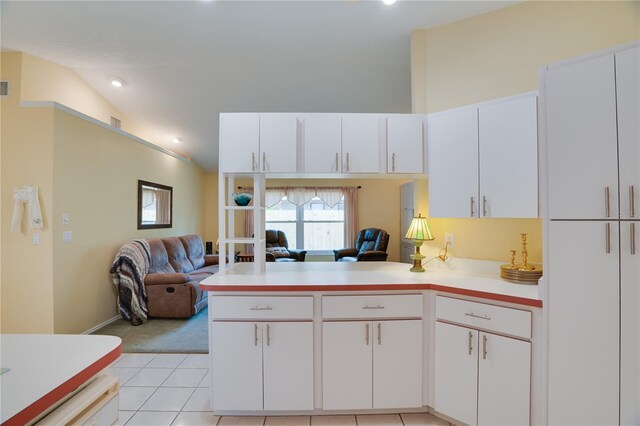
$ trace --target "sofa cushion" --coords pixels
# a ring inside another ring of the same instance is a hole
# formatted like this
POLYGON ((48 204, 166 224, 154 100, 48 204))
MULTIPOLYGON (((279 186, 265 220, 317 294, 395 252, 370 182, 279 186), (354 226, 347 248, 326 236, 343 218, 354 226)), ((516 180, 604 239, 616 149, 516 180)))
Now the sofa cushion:
POLYGON ((210 274, 214 274, 219 272, 219 265, 209 265, 211 266, 206 266, 193 271, 190 273, 191 275, 195 274, 204 273, 210 274))
POLYGON ((169 262, 168 255, 163 242, 159 239, 147 239, 150 249, 150 257, 149 274, 162 273, 175 273, 176 271, 169 262))
POLYGON ((171 237, 162 239, 168 255, 169 262, 176 272, 183 273, 189 273, 193 271, 194 267, 187 257, 185 249, 180 239, 176 237, 171 237))
POLYGON ((289 252, 286 248, 282 247, 269 247, 265 250, 267 250, 267 252, 272 253, 276 259, 281 258, 285 258, 290 256, 289 252))
POLYGON ((202 240, 199 235, 188 235, 179 237, 183 245, 186 252, 187 257, 195 269, 199 269, 205 265, 204 254, 204 249, 203 245, 202 240))

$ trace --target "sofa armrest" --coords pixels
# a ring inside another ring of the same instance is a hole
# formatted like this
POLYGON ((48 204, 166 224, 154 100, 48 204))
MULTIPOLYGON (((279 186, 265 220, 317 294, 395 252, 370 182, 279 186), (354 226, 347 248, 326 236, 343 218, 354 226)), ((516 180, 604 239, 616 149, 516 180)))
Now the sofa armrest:
POLYGON ((388 253, 383 251, 366 251, 368 252, 359 253, 357 256, 357 260, 360 261, 386 261, 387 257, 388 257, 388 253))
POLYGON ((307 252, 306 250, 288 250, 290 254, 290 257, 297 260, 297 261, 304 262, 307 252))
POLYGON ((346 248, 344 249, 334 250, 334 255, 335 261, 337 261, 342 258, 345 257, 355 257, 358 255, 358 251, 354 248, 346 248))
POLYGON ((208 266, 215 265, 219 264, 219 255, 205 255, 204 258, 205 266, 208 266))
POLYGON ((273 253, 267 252, 265 254, 265 258, 266 262, 275 262, 276 260, 276 259, 273 253))
POLYGON ((178 284, 187 283, 193 280, 188 274, 180 273, 160 273, 158 274, 149 274, 145 276, 144 283, 146 285, 156 285, 160 284, 164 285, 169 284, 178 284))

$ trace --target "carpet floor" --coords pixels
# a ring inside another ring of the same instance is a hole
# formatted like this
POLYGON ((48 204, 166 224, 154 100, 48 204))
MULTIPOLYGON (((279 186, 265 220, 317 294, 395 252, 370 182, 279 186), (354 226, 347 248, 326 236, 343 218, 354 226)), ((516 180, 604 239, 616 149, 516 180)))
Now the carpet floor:
POLYGON ((140 326, 133 326, 126 320, 120 319, 94 332, 93 334, 118 336, 123 340, 122 352, 153 353, 208 353, 208 334, 207 307, 194 316, 188 319, 174 319, 152 318, 140 326))

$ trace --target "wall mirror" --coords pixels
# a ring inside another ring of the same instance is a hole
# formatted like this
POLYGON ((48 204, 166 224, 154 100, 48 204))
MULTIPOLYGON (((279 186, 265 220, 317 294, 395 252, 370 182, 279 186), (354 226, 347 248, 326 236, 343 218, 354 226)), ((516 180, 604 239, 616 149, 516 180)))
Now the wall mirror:
POLYGON ((173 190, 172 187, 142 180, 138 180, 138 229, 145 229, 168 228, 172 228, 172 194, 173 190))

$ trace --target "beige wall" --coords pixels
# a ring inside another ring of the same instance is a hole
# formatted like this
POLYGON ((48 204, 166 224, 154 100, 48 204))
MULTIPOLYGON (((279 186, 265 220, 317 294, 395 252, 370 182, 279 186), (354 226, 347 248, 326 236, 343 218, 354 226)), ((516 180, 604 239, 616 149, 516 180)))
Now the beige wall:
MULTIPOLYGON (((640 39, 640 2, 530 1, 479 16, 426 30, 415 31, 412 38, 412 102, 415 113, 429 113, 538 89, 538 70, 542 65, 578 56, 640 39)), ((508 260, 510 249, 519 249, 518 236, 520 232, 529 232, 530 258, 535 262, 541 262, 541 221, 536 219, 522 220, 490 219, 475 220, 431 219, 430 223, 436 235, 454 231, 456 238, 456 248, 452 250, 455 256, 481 259, 508 260)), ((427 197, 423 190, 419 197, 427 197)))
POLYGON ((118 247, 133 239, 203 233, 205 229, 203 192, 205 187, 205 175, 196 165, 164 154, 121 135, 62 111, 51 108, 19 108, 18 103, 20 66, 24 67, 33 61, 21 61, 21 54, 2 54, 2 79, 11 79, 13 97, 2 101, 2 229, 8 229, 11 218, 11 191, 14 186, 28 184, 39 185, 46 227, 41 232, 41 245, 31 245, 31 229, 22 234, 2 233, 1 274, 2 332, 39 332, 76 333, 85 331, 117 315, 115 291, 108 272, 118 247), (154 230, 136 230, 137 183, 138 178, 174 186, 174 228, 154 230), (62 244, 62 232, 73 231, 73 243, 62 244), (69 213, 71 223, 62 226, 62 213, 69 213))
POLYGON ((22 53, 3 53, 0 72, 2 80, 10 81, 10 95, 0 100, 0 120, 2 124, 0 134, 1 165, 0 170, 1 187, 0 191, 2 264, 0 280, 1 306, 1 331, 19 333, 53 333, 53 279, 52 226, 50 215, 53 208, 53 166, 51 159, 53 148, 53 113, 51 109, 20 109, 18 105, 20 100, 20 76, 22 65, 22 53), (35 231, 28 227, 26 215, 23 215, 22 233, 9 233, 13 209, 13 188, 36 184, 39 188, 39 197, 44 218, 44 229, 35 231), (32 235, 37 232, 40 237, 40 245, 32 245, 32 235))

